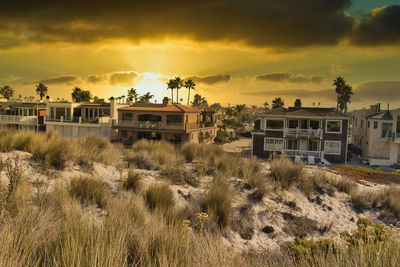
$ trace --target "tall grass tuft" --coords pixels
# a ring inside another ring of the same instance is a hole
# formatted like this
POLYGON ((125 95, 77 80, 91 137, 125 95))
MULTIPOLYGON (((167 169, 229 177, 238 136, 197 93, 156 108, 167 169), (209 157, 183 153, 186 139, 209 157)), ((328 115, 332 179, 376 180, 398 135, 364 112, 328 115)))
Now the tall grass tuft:
POLYGON ((110 196, 111 190, 111 186, 107 183, 97 178, 92 177, 88 176, 82 176, 80 177, 75 177, 71 178, 70 182, 67 189, 70 195, 80 201, 84 204, 97 204, 101 208, 106 206, 108 197, 110 196))
POLYGON ((140 174, 136 172, 135 171, 132 167, 128 171, 128 175, 125 181, 123 181, 122 186, 123 189, 127 190, 131 190, 137 193, 139 192, 141 186, 141 182, 142 178, 140 174))
POLYGON ((175 204, 175 203, 172 192, 166 184, 155 184, 151 186, 150 186, 146 192, 145 195, 145 200, 150 210, 156 210, 154 209, 163 210, 167 210, 172 208, 175 204))
POLYGON ((281 156, 273 159, 272 158, 271 165, 271 175, 274 180, 283 188, 288 188, 296 182, 299 178, 302 172, 303 166, 304 165, 292 163, 291 159, 281 156))

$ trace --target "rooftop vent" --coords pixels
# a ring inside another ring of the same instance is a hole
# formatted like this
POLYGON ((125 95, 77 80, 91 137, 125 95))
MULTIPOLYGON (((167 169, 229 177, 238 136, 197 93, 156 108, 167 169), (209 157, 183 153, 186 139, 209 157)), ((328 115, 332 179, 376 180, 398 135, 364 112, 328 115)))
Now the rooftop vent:
POLYGON ((294 107, 299 108, 301 108, 302 104, 301 105, 301 100, 300 99, 296 99, 294 105, 294 107))

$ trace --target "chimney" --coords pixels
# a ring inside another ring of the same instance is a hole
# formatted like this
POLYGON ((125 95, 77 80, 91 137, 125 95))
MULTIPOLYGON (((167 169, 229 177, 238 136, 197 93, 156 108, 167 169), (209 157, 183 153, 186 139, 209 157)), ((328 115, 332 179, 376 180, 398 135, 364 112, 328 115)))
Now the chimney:
POLYGON ((163 100, 163 105, 167 106, 172 105, 172 100, 167 97, 164 97, 163 100))
POLYGON ((300 99, 296 99, 294 105, 294 107, 299 108, 301 108, 302 104, 301 106, 301 100, 300 99))

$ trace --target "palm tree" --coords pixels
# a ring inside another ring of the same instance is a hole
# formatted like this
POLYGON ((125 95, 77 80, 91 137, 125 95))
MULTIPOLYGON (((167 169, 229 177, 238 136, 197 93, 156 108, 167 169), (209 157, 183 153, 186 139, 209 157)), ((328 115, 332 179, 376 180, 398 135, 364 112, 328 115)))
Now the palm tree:
POLYGON ((177 91, 177 97, 176 95, 177 103, 179 103, 179 88, 180 90, 183 86, 183 80, 179 77, 175 77, 174 82, 174 87, 177 91))
POLYGON ((147 93, 141 96, 140 97, 139 103, 140 102, 145 103, 149 103, 150 101, 154 96, 155 95, 151 95, 150 92, 147 92, 147 93))
POLYGON ((173 99, 173 90, 175 89, 174 80, 172 79, 171 78, 167 84, 167 89, 170 89, 171 91, 171 96, 172 104, 174 100, 173 99))
POLYGON ((36 92, 39 96, 41 101, 43 98, 43 97, 47 95, 48 89, 43 83, 39 83, 36 87, 36 92))
POLYGON ((136 103, 138 100, 138 94, 136 90, 137 89, 132 88, 130 89, 128 89, 127 94, 127 101, 133 101, 133 99, 136 103))
POLYGON ((339 110, 342 112, 344 111, 345 114, 347 114, 347 109, 348 103, 350 103, 351 96, 353 95, 352 87, 346 83, 342 76, 338 76, 333 82, 333 85, 336 86, 335 91, 337 95, 337 110, 339 110))
POLYGON ((184 87, 188 89, 188 99, 187 103, 189 106, 190 101, 189 103, 190 99, 190 91, 191 89, 195 90, 195 86, 196 86, 195 82, 193 80, 189 79, 190 80, 185 81, 184 87))
POLYGON ((284 100, 280 97, 275 98, 272 102, 272 108, 275 109, 284 107, 284 100))
POLYGON ((123 95, 121 96, 123 103, 125 103, 125 95, 123 95))
POLYGON ((337 95, 337 110, 339 110, 340 101, 339 97, 345 85, 345 81, 344 81, 343 77, 339 76, 333 81, 333 85, 337 88, 335 88, 335 91, 337 95))
POLYGON ((9 101, 14 95, 14 89, 7 85, 4 85, 4 86, 0 88, 0 93, 3 97, 9 101))
POLYGON ((236 105, 236 106, 235 108, 239 116, 239 122, 241 122, 242 117, 242 113, 245 108, 246 108, 246 105, 244 104, 239 104, 241 105, 236 105))

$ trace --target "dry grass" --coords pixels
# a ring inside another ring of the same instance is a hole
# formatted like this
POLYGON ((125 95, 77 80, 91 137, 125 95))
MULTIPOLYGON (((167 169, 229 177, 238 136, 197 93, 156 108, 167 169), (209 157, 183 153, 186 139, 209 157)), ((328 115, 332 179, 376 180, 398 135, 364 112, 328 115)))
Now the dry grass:
POLYGON ((356 166, 346 165, 337 166, 331 167, 332 170, 344 176, 350 177, 356 181, 363 180, 368 181, 373 183, 384 184, 391 184, 393 183, 400 184, 400 173, 391 173, 375 170, 368 168, 356 166))
POLYGON ((154 184, 146 191, 145 196, 146 203, 151 211, 156 209, 163 210, 167 210, 172 208, 176 204, 175 203, 172 192, 166 184, 154 184))
POLYGON ((84 176, 82 177, 77 177, 71 178, 69 185, 67 189, 70 195, 80 201, 84 204, 97 204, 100 208, 106 206, 107 200, 111 192, 111 186, 107 183, 99 179, 88 176, 84 176))
POLYGON ((293 163, 290 158, 282 157, 275 157, 271 162, 271 176, 275 181, 279 185, 283 188, 286 189, 296 183, 301 175, 303 167, 303 165, 293 163))
POLYGON ((196 187, 200 186, 199 185, 199 181, 190 171, 183 167, 179 166, 175 167, 171 166, 166 166, 161 169, 160 173, 161 177, 165 178, 172 182, 173 184, 178 185, 183 185, 187 184, 196 187))
POLYGON ((132 168, 131 167, 128 171, 128 173, 127 178, 123 181, 122 182, 122 188, 126 190, 131 190, 136 193, 137 193, 140 191, 141 187, 142 176, 138 173, 132 168))

